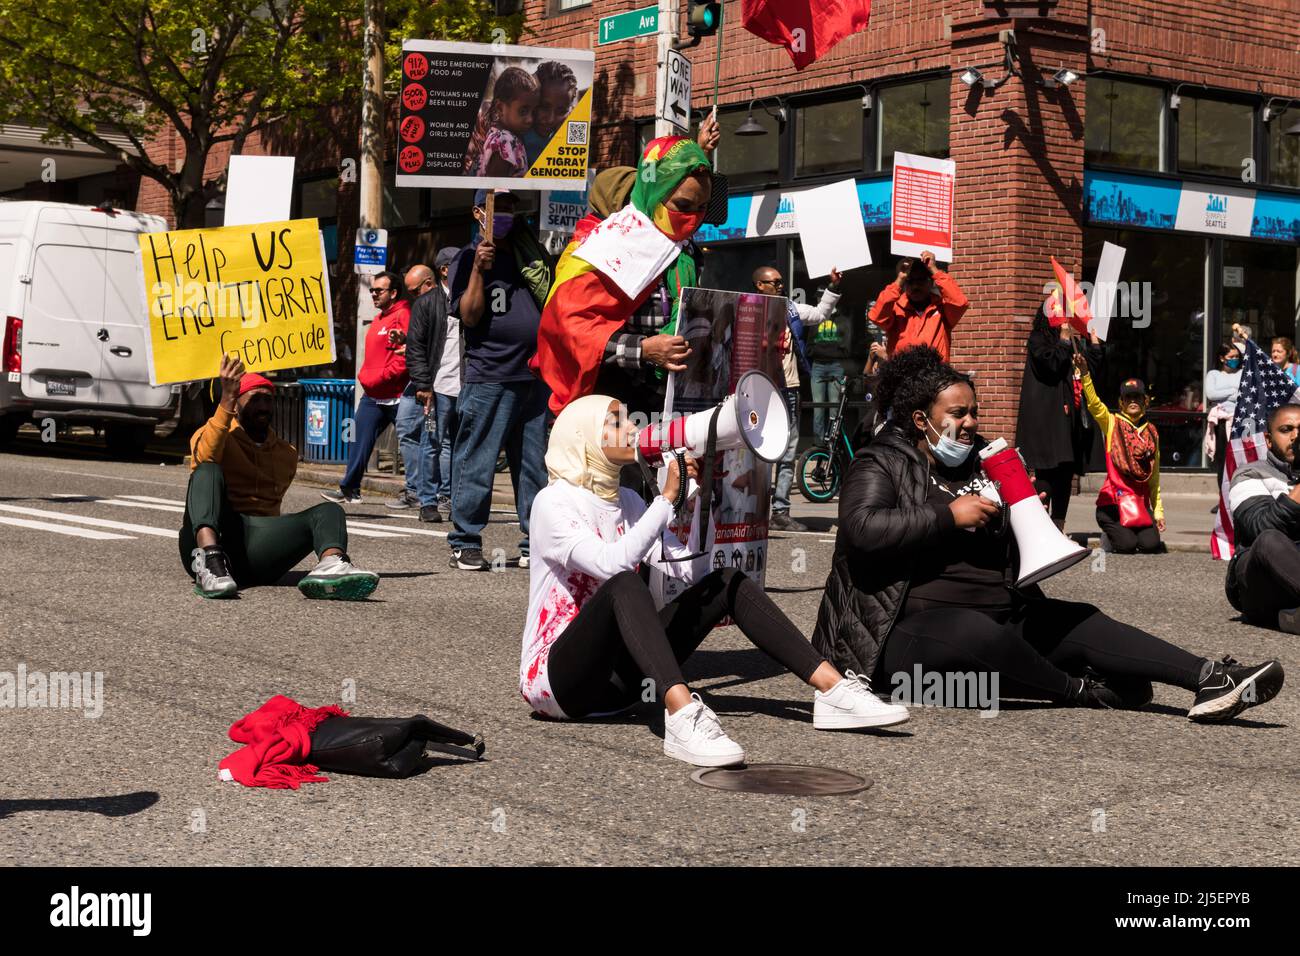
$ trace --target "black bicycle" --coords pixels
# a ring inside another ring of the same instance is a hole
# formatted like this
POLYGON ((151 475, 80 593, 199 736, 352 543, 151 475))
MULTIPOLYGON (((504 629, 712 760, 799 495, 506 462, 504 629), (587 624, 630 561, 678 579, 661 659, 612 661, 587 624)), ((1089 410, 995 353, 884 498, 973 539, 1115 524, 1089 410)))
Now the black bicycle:
POLYGON ((839 408, 833 419, 826 443, 812 446, 797 459, 795 475, 799 491, 809 502, 822 503, 833 500, 837 495, 844 475, 855 458, 852 440, 845 432, 845 411, 849 397, 849 380, 862 385, 868 408, 864 422, 868 427, 874 422, 873 385, 877 378, 874 374, 876 363, 871 361, 864 375, 841 378, 839 408))

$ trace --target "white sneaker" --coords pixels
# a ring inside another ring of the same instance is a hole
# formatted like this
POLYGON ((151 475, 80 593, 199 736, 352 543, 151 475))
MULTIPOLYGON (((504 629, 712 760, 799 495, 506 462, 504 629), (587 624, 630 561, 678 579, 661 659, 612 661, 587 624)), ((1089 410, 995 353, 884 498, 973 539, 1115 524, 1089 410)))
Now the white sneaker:
POLYGON ((235 596, 238 589, 237 585, 230 573, 225 552, 219 549, 208 551, 200 546, 192 550, 192 569, 195 573, 195 593, 207 598, 217 599, 235 596))
POLYGON ((869 680, 850 670, 846 672, 845 677, 828 692, 815 691, 813 724, 816 729, 845 729, 886 726, 902 723, 911 718, 906 706, 884 702, 871 691, 869 680))
POLYGON ((715 713, 703 703, 698 694, 691 693, 692 702, 671 715, 665 712, 664 754, 696 766, 709 767, 727 766, 744 763, 744 750, 724 733, 715 713))
POLYGON ((324 558, 298 584, 299 591, 309 598, 351 600, 362 600, 375 590, 379 581, 378 575, 358 569, 343 555, 334 554, 324 558))

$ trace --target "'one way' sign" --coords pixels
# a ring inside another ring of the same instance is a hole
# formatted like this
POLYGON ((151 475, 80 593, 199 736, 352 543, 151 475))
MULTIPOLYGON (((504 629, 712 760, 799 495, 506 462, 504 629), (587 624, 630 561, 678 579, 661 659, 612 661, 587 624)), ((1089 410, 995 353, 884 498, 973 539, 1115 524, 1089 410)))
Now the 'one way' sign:
POLYGON ((684 132, 689 132, 690 124, 691 78, 691 64, 685 55, 670 49, 659 78, 660 118, 669 122, 684 132))

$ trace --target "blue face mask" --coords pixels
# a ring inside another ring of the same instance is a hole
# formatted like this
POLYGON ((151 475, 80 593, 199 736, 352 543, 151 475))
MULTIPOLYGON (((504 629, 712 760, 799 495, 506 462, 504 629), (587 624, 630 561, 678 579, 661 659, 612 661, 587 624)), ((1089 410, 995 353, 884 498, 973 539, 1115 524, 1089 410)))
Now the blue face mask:
POLYGON ((955 467, 962 464, 969 456, 973 448, 973 444, 964 444, 938 432, 927 419, 927 426, 936 433, 939 439, 937 444, 927 441, 932 452, 938 461, 947 467, 955 467))
POLYGON ((1230 371, 1235 371, 1241 366, 1241 359, 1230 359, 1225 362, 1226 368, 1230 371))
POLYGON ((513 214, 494 214, 493 219, 493 237, 494 239, 506 236, 510 232, 514 222, 514 218, 513 214))

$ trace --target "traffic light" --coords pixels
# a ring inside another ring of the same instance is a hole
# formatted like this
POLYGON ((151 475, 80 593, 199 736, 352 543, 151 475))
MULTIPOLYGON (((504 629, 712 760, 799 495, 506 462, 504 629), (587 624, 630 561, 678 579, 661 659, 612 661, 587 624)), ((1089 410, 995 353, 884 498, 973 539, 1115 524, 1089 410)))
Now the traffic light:
POLYGON ((701 0, 688 0, 686 19, 688 32, 692 38, 700 38, 715 35, 719 28, 722 16, 722 4, 715 2, 701 2, 701 0))

